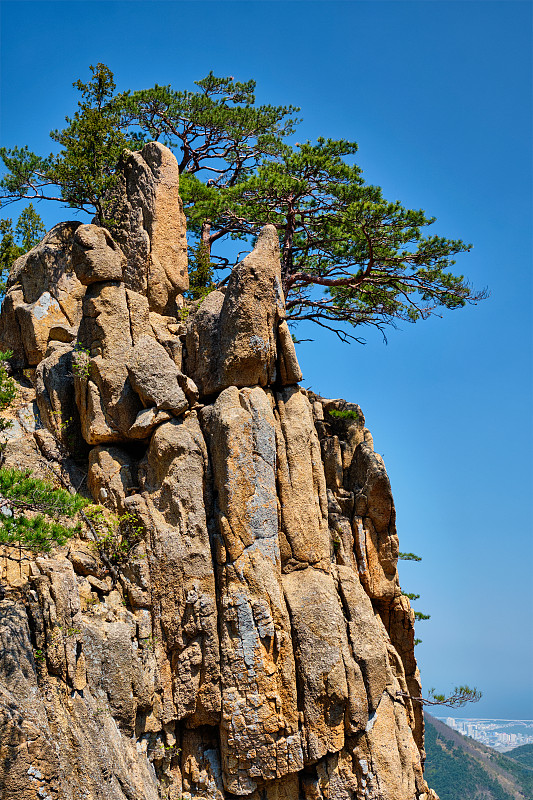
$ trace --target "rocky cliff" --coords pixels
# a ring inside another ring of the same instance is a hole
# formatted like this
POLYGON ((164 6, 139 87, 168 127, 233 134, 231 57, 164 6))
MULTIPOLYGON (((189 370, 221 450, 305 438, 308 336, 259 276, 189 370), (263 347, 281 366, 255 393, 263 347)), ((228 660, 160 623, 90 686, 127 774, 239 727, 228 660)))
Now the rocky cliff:
POLYGON ((38 246, 14 263, 0 317, 0 346, 13 350, 12 368, 23 371, 13 425, 8 432, 3 462, 87 492, 103 507, 135 523, 126 554, 106 551, 93 524, 51 555, 2 551, 0 618, 0 795, 11 800, 147 800, 184 798, 272 800, 426 800, 437 797, 423 782, 423 721, 418 707, 400 693, 420 695, 419 676, 413 652, 414 616, 399 587, 394 506, 387 474, 358 405, 319 397, 297 385, 302 377, 285 318, 276 230, 264 227, 253 250, 233 271, 225 288, 209 294, 201 304, 183 304, 187 286, 186 237, 176 161, 168 149, 153 142, 125 159, 123 177, 114 198, 114 236, 96 225, 65 222, 52 229, 38 246))

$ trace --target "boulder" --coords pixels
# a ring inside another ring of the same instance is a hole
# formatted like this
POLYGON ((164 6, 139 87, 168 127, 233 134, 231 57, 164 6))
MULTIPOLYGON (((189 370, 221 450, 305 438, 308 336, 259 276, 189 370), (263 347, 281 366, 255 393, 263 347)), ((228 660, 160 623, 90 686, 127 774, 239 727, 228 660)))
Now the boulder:
POLYGON ((286 320, 282 320, 279 325, 278 330, 278 351, 279 363, 278 367, 279 375, 279 382, 284 386, 299 383, 303 377, 297 358, 293 340, 286 320))
POLYGON ((75 234, 80 222, 65 222, 53 227, 38 245, 15 262, 10 273, 0 321, 0 348, 12 350, 19 367, 25 364, 36 365, 44 357, 50 339, 64 338, 67 334, 58 334, 59 330, 76 332, 82 316, 82 299, 86 290, 77 277, 72 262, 72 253, 75 234))
POLYGON ((278 490, 281 504, 280 539, 284 571, 302 568, 309 565, 328 571, 330 560, 330 542, 325 478, 318 438, 313 422, 311 407, 307 397, 298 388, 289 387, 277 393, 275 406, 278 490))
POLYGON ((283 575, 283 586, 290 615, 300 691, 300 701, 304 717, 304 741, 306 762, 314 762, 327 753, 342 750, 346 732, 363 732, 368 720, 367 696, 361 671, 355 659, 347 637, 346 624, 332 576, 319 570, 310 567, 283 575))
POLYGON ((127 368, 131 384, 145 406, 154 406, 159 410, 166 410, 177 416, 184 412, 188 407, 188 401, 179 384, 179 371, 165 349, 152 337, 146 336, 141 338, 132 350, 127 361, 127 368))
POLYGON ((38 364, 45 355, 47 348, 51 330, 64 325, 68 322, 58 302, 48 291, 44 291, 33 303, 21 303, 16 309, 17 321, 20 327, 24 348, 28 362, 31 366, 38 364))
POLYGON ((348 472, 348 485, 355 494, 355 513, 352 523, 361 580, 372 598, 392 600, 399 592, 397 570, 399 547, 395 524, 395 509, 389 479, 381 456, 373 451, 369 443, 363 441, 356 447, 351 465, 348 472))
POLYGON ((79 225, 75 233, 72 254, 72 263, 77 276, 81 283, 86 286, 96 282, 121 280, 126 260, 122 252, 109 233, 105 228, 93 224, 79 225))
POLYGON ((97 446, 90 450, 87 485, 95 501, 120 514, 124 512, 124 502, 128 491, 134 484, 136 480, 136 463, 133 457, 118 447, 109 447, 97 446))
POLYGON ((171 419, 171 414, 166 411, 156 409, 154 406, 150 408, 142 409, 138 414, 134 423, 129 429, 127 433, 128 438, 138 440, 147 439, 152 433, 158 425, 171 419))
POLYGON ((190 321, 187 326, 186 341, 186 347, 187 355, 185 363, 185 369, 187 374, 191 375, 198 387, 202 396, 210 395, 223 388, 227 388, 228 384, 221 379, 219 366, 220 350, 220 340, 219 333, 220 319, 224 301, 224 294, 219 291, 213 291, 207 295, 190 321))
POLYGON ((183 350, 182 341, 175 331, 179 327, 174 316, 164 316, 151 311, 149 314, 149 320, 151 331, 157 340, 165 349, 177 366, 181 371, 183 364, 183 350))

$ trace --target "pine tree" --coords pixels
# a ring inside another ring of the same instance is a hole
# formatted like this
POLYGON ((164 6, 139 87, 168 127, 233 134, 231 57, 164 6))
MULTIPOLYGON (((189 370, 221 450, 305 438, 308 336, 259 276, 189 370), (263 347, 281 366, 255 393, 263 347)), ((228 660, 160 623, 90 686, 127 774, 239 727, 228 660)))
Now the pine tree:
POLYGON ((187 217, 194 279, 199 278, 198 292, 208 288, 213 279, 200 276, 203 270, 229 269, 231 262, 219 247, 227 238, 250 240, 266 222, 274 224, 279 232, 282 263, 282 275, 289 323, 308 320, 335 332, 343 340, 362 340, 351 331, 369 325, 384 331, 388 325, 419 320, 484 299, 488 292, 473 290, 463 275, 454 274, 455 257, 471 249, 470 244, 425 232, 436 220, 421 211, 384 199, 381 188, 367 183, 354 159, 357 149, 355 142, 321 138, 291 147, 285 139, 295 131, 297 107, 289 106, 255 105, 255 81, 241 83, 230 77, 209 76, 196 83, 196 91, 177 91, 168 86, 116 94, 112 72, 103 63, 95 66, 90 83, 74 83, 83 96, 67 127, 50 135, 62 148, 60 155, 40 158, 26 148, 0 149, 7 174, 0 181, 0 204, 24 197, 59 199, 78 209, 94 209, 101 224, 111 224, 106 218, 106 201, 117 179, 117 167, 125 149, 158 138, 178 151, 182 196, 187 217), (46 194, 55 185, 57 194, 46 194))
POLYGON ((119 179, 116 170, 119 159, 126 148, 135 143, 135 139, 127 138, 120 125, 122 107, 115 94, 115 85, 112 72, 102 63, 90 67, 92 77, 89 82, 76 81, 73 86, 78 89, 82 97, 72 118, 66 116, 67 128, 50 132, 51 139, 62 146, 59 154, 41 158, 26 147, 0 148, 0 156, 8 173, 0 181, 0 195, 4 205, 19 199, 42 199, 59 201, 79 210, 95 213, 101 225, 106 223, 106 196, 119 179))
MULTIPOLYGON (((54 546, 64 544, 81 526, 76 516, 88 502, 81 496, 56 488, 47 482, 33 477, 29 471, 0 467, 0 545, 29 549, 35 552, 47 552, 54 546)), ((0 410, 4 410, 10 406, 16 397, 17 386, 14 380, 8 375, 6 363, 13 353, 0 351, 0 410)), ((0 433, 11 427, 11 420, 0 416, 0 433)), ((0 444, 0 454, 3 448, 0 444)))
POLYGON ((45 227, 40 217, 36 212, 31 202, 21 213, 14 230, 12 219, 0 220, 0 233, 2 237, 0 241, 0 294, 4 294, 8 276, 14 261, 33 247, 39 242, 45 233, 45 227))

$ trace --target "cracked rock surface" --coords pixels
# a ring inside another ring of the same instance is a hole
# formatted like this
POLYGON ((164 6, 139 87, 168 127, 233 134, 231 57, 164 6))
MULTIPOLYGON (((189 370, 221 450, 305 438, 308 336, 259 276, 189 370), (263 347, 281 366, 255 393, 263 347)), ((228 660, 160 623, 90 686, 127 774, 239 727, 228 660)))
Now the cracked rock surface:
POLYGON ((214 291, 182 317, 187 278, 185 229, 175 157, 164 146, 151 142, 138 153, 126 153, 115 203, 113 236, 95 225, 62 222, 13 266, 0 318, 0 347, 13 349, 13 369, 25 369, 11 427, 5 434, 4 465, 31 470, 43 479, 61 476, 108 511, 130 519, 134 532, 126 553, 104 556, 87 529, 46 557, 5 547, 0 553, 0 795, 11 800, 236 800, 439 800, 423 780, 423 720, 419 707, 403 694, 420 696, 420 679, 414 656, 414 614, 399 587, 394 503, 387 474, 358 405, 320 397, 298 386, 302 377, 285 317, 276 230, 266 225, 251 253, 235 267, 224 291, 214 291))

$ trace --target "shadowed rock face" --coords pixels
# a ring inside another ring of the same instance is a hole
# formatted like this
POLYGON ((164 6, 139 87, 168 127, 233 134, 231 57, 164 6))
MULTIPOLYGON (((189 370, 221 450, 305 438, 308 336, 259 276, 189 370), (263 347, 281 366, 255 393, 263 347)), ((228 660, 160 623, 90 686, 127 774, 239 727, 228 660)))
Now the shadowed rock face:
MULTIPOLYGON (((50 556, 21 558, 6 549, 0 557, 5 597, 0 603, 0 794, 18 800, 153 800, 157 798, 221 800, 436 800, 422 778, 423 724, 418 708, 398 693, 421 694, 413 648, 414 616, 398 584, 394 504, 387 475, 357 405, 319 397, 297 385, 301 374, 286 321, 280 278, 277 233, 270 225, 263 230, 252 253, 236 266, 224 292, 213 291, 182 325, 176 314, 176 297, 187 285, 184 232, 175 159, 167 149, 152 143, 125 158, 124 181, 116 197, 118 226, 113 237, 97 226, 62 223, 15 265, 0 319, 0 340, 12 343, 19 366, 35 366, 36 404, 29 396, 8 436, 7 465, 21 463, 43 475, 59 467, 63 449, 76 441, 89 450, 87 485, 96 503, 130 520, 127 555, 103 559, 88 530, 50 556)), ((62 474, 79 475, 68 457, 62 474)))

